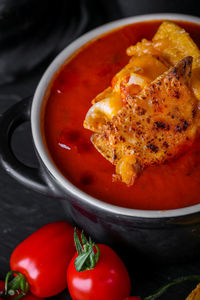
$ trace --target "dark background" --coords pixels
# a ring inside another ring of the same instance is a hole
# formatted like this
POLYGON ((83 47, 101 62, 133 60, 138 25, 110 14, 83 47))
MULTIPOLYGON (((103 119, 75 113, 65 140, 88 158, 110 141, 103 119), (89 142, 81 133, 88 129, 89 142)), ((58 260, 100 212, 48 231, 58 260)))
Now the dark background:
MULTIPOLYGON (((170 12, 190 14, 200 16, 200 11, 198 7, 198 1, 129 0, 118 0, 114 1, 104 0, 81 0, 59 0, 55 1, 45 0, 0 0, 0 110, 1 114, 11 106, 25 97, 33 94, 39 80, 46 67, 61 49, 83 33, 99 25, 120 18, 142 14, 161 12, 170 12)), ((2 280, 9 269, 9 257, 16 245, 34 231, 46 223, 66 219, 61 204, 55 200, 38 194, 20 185, 6 174, 4 170, 0 169, 0 276, 2 280)), ((127 263, 132 280, 133 294, 142 296, 146 296, 159 287, 174 278, 180 276, 200 273, 200 260, 182 264, 159 265, 155 263, 140 261, 131 256, 127 263)), ((36 166, 37 162, 34 155, 30 129, 30 124, 25 124, 17 129, 13 137, 12 144, 17 157, 30 166, 36 166)), ((170 290, 170 292, 160 299, 183 300, 196 283, 183 284, 170 290)), ((64 292, 61 296, 54 297, 58 299, 69 299, 64 292)))

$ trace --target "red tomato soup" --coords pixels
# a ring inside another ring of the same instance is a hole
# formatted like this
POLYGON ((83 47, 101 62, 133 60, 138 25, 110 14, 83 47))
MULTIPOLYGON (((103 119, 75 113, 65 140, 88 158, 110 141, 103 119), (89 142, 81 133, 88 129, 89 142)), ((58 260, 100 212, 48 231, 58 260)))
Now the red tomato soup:
MULTIPOLYGON (((160 210, 180 208, 200 203, 200 139, 198 139, 189 151, 177 159, 166 164, 146 168, 133 186, 129 187, 119 182, 112 182, 112 175, 114 171, 114 166, 100 155, 89 140, 92 132, 83 128, 83 122, 86 114, 91 105, 91 100, 99 93, 109 86, 112 78, 118 71, 128 63, 129 58, 126 54, 127 47, 134 44, 143 38, 152 39, 161 21, 152 21, 133 24, 120 28, 101 37, 85 46, 64 66, 56 77, 52 85, 51 92, 46 104, 42 127, 44 131, 44 138, 52 159, 64 176, 76 186, 87 193, 105 202, 124 207, 151 210, 160 210)), ((188 31, 196 43, 200 46, 200 25, 184 22, 177 22, 188 31)))

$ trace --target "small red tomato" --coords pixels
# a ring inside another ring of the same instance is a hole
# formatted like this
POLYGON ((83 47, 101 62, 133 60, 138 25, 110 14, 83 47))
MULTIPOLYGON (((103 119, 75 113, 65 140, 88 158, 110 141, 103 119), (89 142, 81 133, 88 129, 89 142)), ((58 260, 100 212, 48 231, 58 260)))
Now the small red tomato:
MULTIPOLYGON (((27 300, 44 300, 44 299, 36 297, 37 296, 33 296, 31 293, 28 293, 28 294, 22 297, 22 299, 27 300)), ((5 288, 5 282, 2 280, 0 280, 0 297, 3 293, 5 288)), ((6 295, 6 299, 11 300, 18 296, 19 294, 20 293, 16 293, 16 295, 8 297, 6 295)), ((1 300, 2 300, 1 296, 0 299, 1 300)))
POLYGON ((28 282, 32 294, 38 297, 47 298, 56 295, 62 291, 67 287, 66 272, 68 265, 75 252, 75 249, 73 241, 73 227, 66 222, 54 222, 56 223, 51 223, 44 226, 31 235, 15 248, 11 256, 10 261, 11 270, 19 272, 25 276, 28 282))
POLYGON ((116 253, 109 247, 105 245, 96 245, 90 240, 88 241, 82 233, 82 242, 81 244, 75 231, 75 240, 78 253, 73 258, 68 266, 67 277, 68 289, 73 300, 121 300, 130 295, 131 285, 129 276, 125 266, 116 253))

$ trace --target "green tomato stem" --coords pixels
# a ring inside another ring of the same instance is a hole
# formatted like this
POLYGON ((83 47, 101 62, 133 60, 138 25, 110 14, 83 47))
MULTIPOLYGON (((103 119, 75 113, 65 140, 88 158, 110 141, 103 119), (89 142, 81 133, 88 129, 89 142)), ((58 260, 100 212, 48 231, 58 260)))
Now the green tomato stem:
POLYGON ((81 237, 81 242, 78 236, 76 228, 74 230, 74 238, 75 244, 77 251, 78 255, 76 259, 75 260, 75 267, 78 273, 79 272, 94 269, 99 259, 100 255, 100 251, 98 246, 93 242, 92 241, 90 237, 88 241, 82 230, 81 237), (94 248, 96 248, 96 253, 94 252, 94 248))
POLYGON ((13 298, 11 299, 16 300, 20 299, 26 295, 29 289, 29 285, 24 275, 19 272, 15 271, 9 271, 6 276, 5 281, 5 289, 2 296, 0 296, 4 299, 6 299, 10 297, 11 296, 15 296, 13 295, 18 294, 13 298), (18 275, 15 277, 10 281, 9 281, 11 276, 15 276, 13 275, 18 275))

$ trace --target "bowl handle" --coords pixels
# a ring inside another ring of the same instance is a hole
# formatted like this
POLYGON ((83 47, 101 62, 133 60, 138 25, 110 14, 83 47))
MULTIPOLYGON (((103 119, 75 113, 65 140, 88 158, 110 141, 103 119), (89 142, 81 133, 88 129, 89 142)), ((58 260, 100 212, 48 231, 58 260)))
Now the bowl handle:
POLYGON ((41 167, 35 168, 30 167, 25 165, 18 160, 14 154, 11 147, 11 138, 15 129, 21 124, 30 120, 32 97, 28 97, 30 98, 26 98, 14 105, 1 115, 0 120, 0 165, 13 177, 18 181, 27 187, 44 194, 56 194, 49 186, 45 180, 41 167))

